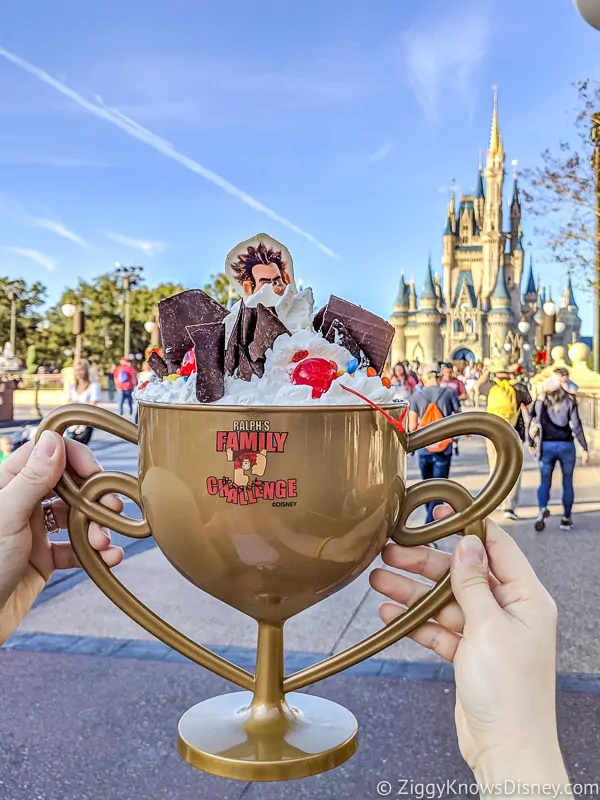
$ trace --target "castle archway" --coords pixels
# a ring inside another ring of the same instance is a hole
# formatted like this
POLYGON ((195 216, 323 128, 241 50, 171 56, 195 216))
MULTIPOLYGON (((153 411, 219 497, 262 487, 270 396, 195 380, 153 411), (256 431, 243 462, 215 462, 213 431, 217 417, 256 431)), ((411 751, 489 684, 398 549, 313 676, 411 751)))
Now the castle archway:
POLYGON ((464 360, 469 363, 477 360, 474 353, 468 348, 460 347, 455 350, 451 357, 452 361, 464 360))

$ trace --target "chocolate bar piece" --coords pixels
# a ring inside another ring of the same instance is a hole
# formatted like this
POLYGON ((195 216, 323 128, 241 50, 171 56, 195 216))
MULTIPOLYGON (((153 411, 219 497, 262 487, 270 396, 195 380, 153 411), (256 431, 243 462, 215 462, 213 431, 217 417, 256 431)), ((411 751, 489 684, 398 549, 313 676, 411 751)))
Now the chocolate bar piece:
POLYGON ((276 338, 281 335, 286 333, 290 336, 290 332, 273 311, 259 303, 257 306, 257 314, 255 331, 253 340, 248 349, 251 362, 263 360, 268 349, 271 348, 276 338))
POLYGON ((335 320, 340 321, 359 346, 369 360, 371 365, 380 375, 386 362, 394 335, 394 327, 374 314, 354 304, 332 295, 324 311, 322 323, 320 328, 321 332, 328 332, 335 320))
POLYGON ((332 323, 325 337, 327 341, 338 344, 348 350, 354 358, 360 359, 361 351, 358 344, 348 331, 343 323, 336 318, 332 323))
POLYGON ((318 332, 321 331, 322 333, 323 320, 326 309, 326 305, 318 311, 315 315, 313 319, 313 329, 318 332))
POLYGON ((225 333, 224 326, 221 321, 204 324, 188 326, 188 334, 193 343, 197 363, 196 392, 197 399, 201 403, 212 403, 222 398, 225 392, 224 377, 224 345, 225 333))
POLYGON ((242 307, 240 307, 238 315, 231 331, 227 345, 224 364, 225 372, 229 375, 233 375, 239 363, 239 353, 241 342, 242 307))
POLYGON ((148 365, 157 376, 161 379, 165 377, 169 374, 169 369, 164 359, 160 356, 158 352, 154 351, 150 355, 148 359, 148 365))
POLYGON ((249 347, 254 337, 254 333, 256 328, 257 316, 257 308, 248 308, 241 300, 240 317, 241 315, 240 340, 241 345, 245 348, 249 347))
POLYGON ((164 347, 165 360, 171 373, 175 372, 186 353, 193 345, 187 330, 188 326, 222 322, 229 312, 215 300, 202 290, 188 290, 172 296, 158 303, 159 323, 162 340, 164 347))

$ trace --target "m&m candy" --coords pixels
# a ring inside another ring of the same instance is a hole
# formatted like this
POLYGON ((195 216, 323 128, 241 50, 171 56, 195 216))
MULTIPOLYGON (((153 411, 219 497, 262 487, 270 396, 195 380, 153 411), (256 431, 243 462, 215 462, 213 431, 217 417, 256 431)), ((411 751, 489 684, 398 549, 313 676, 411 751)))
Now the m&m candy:
POLYGON ((328 391, 337 375, 337 365, 330 361, 320 358, 309 358, 298 363, 292 375, 292 382, 297 385, 307 385, 312 387, 312 395, 313 399, 319 399, 324 393, 328 391))
POLYGON ((359 364, 359 362, 357 358, 352 358, 348 363, 346 367, 346 370, 348 374, 352 374, 356 372, 358 368, 359 364))
POLYGON ((389 389, 391 388, 391 382, 389 378, 384 376, 382 379, 382 385, 389 389))
POLYGON ((367 370, 367 376, 370 377, 374 377, 377 375, 377 371, 372 367, 368 367, 367 370))
POLYGON ((182 377, 178 374, 173 374, 165 376, 164 380, 173 381, 175 381, 179 379, 179 377, 182 377))

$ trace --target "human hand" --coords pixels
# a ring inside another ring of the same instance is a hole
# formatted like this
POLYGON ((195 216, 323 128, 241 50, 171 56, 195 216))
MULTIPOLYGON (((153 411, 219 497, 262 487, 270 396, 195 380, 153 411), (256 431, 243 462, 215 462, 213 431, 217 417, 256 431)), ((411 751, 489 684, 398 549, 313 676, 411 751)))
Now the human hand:
MULTIPOLYGON (((52 491, 68 463, 76 478, 85 479, 102 469, 88 448, 73 440, 65 440, 55 432, 43 432, 36 446, 32 441, 23 446, 0 465, 0 508, 2 512, 0 520, 0 646, 12 635, 53 573, 55 569, 67 569, 79 566, 70 543, 50 543, 46 529, 41 501, 54 495, 52 491)), ((105 563, 112 568, 123 560, 123 549, 111 545, 109 531, 91 522, 89 529, 89 541, 93 548, 100 552, 105 563)), ((62 500, 54 499, 51 505, 52 513, 59 528, 66 528, 68 507, 62 500)), ((108 495, 100 501, 114 511, 122 511, 122 501, 114 495, 108 495)))
POLYGON ((587 450, 583 451, 582 450, 581 458, 581 462, 583 466, 586 466, 589 462, 589 453, 587 450))
MULTIPOLYGON (((406 547, 390 544, 383 551, 384 564, 437 582, 450 568, 454 600, 438 613, 435 620, 424 623, 411 634, 411 638, 454 664, 456 688, 455 718, 460 751, 480 782, 511 780, 527 781, 552 779, 564 785, 568 782, 558 743, 555 709, 556 606, 512 538, 493 521, 487 520, 486 549, 477 537, 469 535, 459 541, 452 555, 426 546, 406 547)), ((430 586, 419 580, 384 569, 375 569, 371 575, 371 586, 396 603, 382 603, 379 616, 388 624, 428 592, 430 586)), ((435 509, 438 518, 452 512, 447 505, 435 509)))

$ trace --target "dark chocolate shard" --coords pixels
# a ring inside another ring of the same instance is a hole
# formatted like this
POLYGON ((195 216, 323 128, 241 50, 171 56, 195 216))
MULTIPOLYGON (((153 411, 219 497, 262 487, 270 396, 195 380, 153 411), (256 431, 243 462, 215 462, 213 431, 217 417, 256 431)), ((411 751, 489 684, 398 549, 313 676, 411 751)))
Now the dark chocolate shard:
POLYGON ((224 373, 224 358, 225 330, 222 322, 218 321, 209 323, 189 326, 188 333, 193 343, 198 368, 196 379, 196 395, 199 403, 212 403, 222 398, 225 392, 224 373))
POLYGON ((261 359, 262 360, 252 361, 250 363, 253 373, 257 375, 260 379, 263 377, 265 370, 265 362, 261 359))
POLYGON ((257 317, 253 340, 248 349, 249 356, 252 362, 258 361, 264 359, 267 350, 271 348, 275 340, 281 335, 286 334, 291 335, 290 332, 273 311, 259 303, 257 306, 257 317))
POLYGON ((257 308, 249 308, 241 301, 242 305, 240 310, 241 318, 241 329, 240 342, 243 347, 247 349, 253 340, 256 327, 257 317, 257 308))
POLYGON ((318 311, 315 315, 313 319, 313 329, 317 332, 321 331, 322 333, 323 321, 324 315, 327 307, 325 306, 318 311))
POLYGON ((240 308, 238 315, 231 331, 227 345, 224 364, 225 372, 229 375, 233 375, 239 363, 239 354, 241 343, 242 308, 240 308))
POLYGON ((164 359, 160 356, 158 352, 154 351, 150 355, 148 359, 148 365, 157 376, 161 379, 165 377, 169 374, 169 369, 164 359))
POLYGON ((250 381, 254 373, 246 349, 241 345, 239 349, 238 373, 238 377, 246 381, 250 381))
POLYGON ((172 296, 158 303, 159 323, 162 340, 164 348, 165 360, 170 371, 174 372, 176 367, 180 365, 185 353, 193 346, 187 328, 191 326, 221 322, 228 314, 227 310, 205 292, 201 290, 188 290, 172 296))
POLYGON ((321 330, 327 332, 335 320, 339 320, 357 343, 373 367, 380 375, 386 362, 395 332, 393 326, 378 316, 356 305, 335 296, 331 296, 324 312, 321 330))
POLYGON ((354 358, 360 359, 360 355, 361 351, 360 347, 352 335, 348 331, 343 323, 339 319, 335 319, 332 323, 325 337, 327 341, 338 344, 348 350, 354 358))

